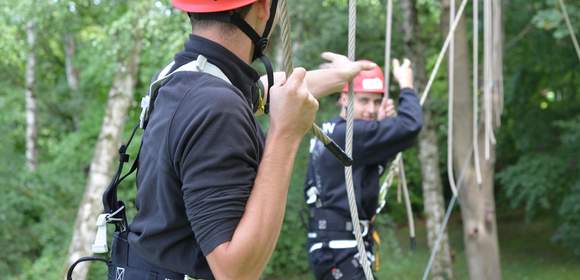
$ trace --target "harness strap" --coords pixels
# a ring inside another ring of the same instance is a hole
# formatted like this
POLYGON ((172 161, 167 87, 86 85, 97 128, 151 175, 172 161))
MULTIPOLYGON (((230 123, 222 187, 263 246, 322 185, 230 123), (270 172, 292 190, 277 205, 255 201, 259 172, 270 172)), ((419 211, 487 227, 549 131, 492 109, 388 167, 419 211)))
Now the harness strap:
POLYGON ((176 62, 171 62, 161 70, 154 82, 150 85, 148 94, 142 98, 141 103, 142 110, 139 124, 134 127, 130 137, 126 144, 122 145, 119 149, 119 164, 116 172, 103 195, 102 200, 104 208, 104 213, 99 216, 97 220, 97 233, 93 247, 93 253, 106 253, 108 250, 106 225, 109 223, 115 224, 115 232, 124 232, 127 228, 127 220, 123 201, 119 201, 117 197, 117 192, 119 184, 126 178, 138 169, 138 160, 141 150, 141 146, 130 169, 126 174, 122 176, 123 168, 125 163, 129 162, 129 156, 127 153, 127 149, 131 143, 139 127, 145 129, 148 123, 151 114, 154 108, 155 101, 160 88, 174 75, 179 72, 201 72, 209 74, 218 78, 231 85, 231 82, 223 72, 216 66, 208 62, 207 58, 202 55, 198 55, 197 59, 181 66, 170 73, 176 62))

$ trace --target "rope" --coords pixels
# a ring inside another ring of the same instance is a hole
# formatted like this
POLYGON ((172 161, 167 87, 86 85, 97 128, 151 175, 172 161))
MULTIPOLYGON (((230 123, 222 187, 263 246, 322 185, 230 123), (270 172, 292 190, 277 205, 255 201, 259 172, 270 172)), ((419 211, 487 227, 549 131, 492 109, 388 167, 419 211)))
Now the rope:
POLYGON ((424 90, 419 104, 423 105, 430 92, 431 87, 433 83, 438 71, 444 56, 446 52, 449 47, 452 35, 457 27, 467 3, 467 0, 463 0, 458 10, 452 25, 441 50, 436 61, 434 69, 433 69, 427 85, 424 90))
POLYGON ((287 77, 292 73, 293 69, 292 54, 292 50, 290 26, 290 18, 288 15, 286 1, 282 0, 279 2, 280 24, 282 41, 283 55, 283 63, 285 71, 287 77))
MULTIPOLYGON (((366 279, 371 280, 373 279, 372 269, 368 261, 368 260, 360 229, 360 225, 354 190, 352 174, 352 166, 345 166, 345 174, 347 193, 351 217, 358 250, 359 260, 362 266, 366 279)), ((351 61, 355 61, 356 41, 356 0, 349 0, 348 29, 348 57, 351 61)), ((346 147, 346 154, 352 158, 353 128, 354 95, 352 81, 349 85, 349 93, 347 113, 346 147)))
POLYGON ((385 45, 385 57, 384 68, 385 66, 384 79, 385 82, 384 87, 384 98, 389 98, 390 74, 390 69, 391 51, 392 15, 392 0, 388 0, 386 10, 387 16, 386 14, 385 45))
POLYGON ((492 136, 491 134, 492 126, 492 96, 491 98, 493 83, 492 74, 492 67, 493 59, 492 54, 493 50, 492 23, 492 5, 491 0, 484 0, 484 66, 484 79, 485 83, 484 92, 484 115, 485 151, 485 159, 490 160, 490 144, 492 136))
MULTIPOLYGON (((453 120, 454 112, 453 114, 454 92, 454 57, 455 53, 454 42, 454 31, 451 35, 451 42, 449 47, 449 51, 448 60, 449 60, 448 69, 449 76, 448 83, 448 130, 447 153, 447 158, 448 180, 452 191, 454 195, 457 195, 457 189, 454 176, 453 157, 453 120)), ((450 24, 454 21, 455 15, 455 0, 450 0, 450 10, 449 14, 450 18, 450 24)))
POLYGON ((559 4, 561 8, 562 12, 571 37, 575 48, 575 50, 579 60, 580 60, 580 48, 577 40, 572 26, 567 12, 566 6, 563 0, 559 0, 559 4))
MULTIPOLYGON (((362 239, 360 225, 354 192, 351 166, 345 166, 345 176, 347 188, 347 192, 351 214, 352 223, 354 227, 354 232, 357 242, 358 251, 359 258, 367 280, 372 280, 373 276, 362 239)), ((293 67, 291 58, 292 54, 290 34, 290 23, 285 0, 279 1, 280 21, 282 33, 282 41, 284 54, 283 59, 287 77, 291 74, 293 67)), ((356 1, 349 3, 349 58, 354 61, 355 43, 356 13, 356 1)), ((352 159, 352 143, 353 109, 352 102, 353 100, 352 83, 350 83, 350 94, 348 110, 346 147, 348 156, 352 159)), ((313 134, 326 145, 328 142, 322 139, 329 138, 313 123, 313 134)))
POLYGON ((479 49, 479 21, 478 0, 473 0, 473 73, 472 77, 473 81, 473 136, 474 162, 476 177, 477 184, 481 186, 482 180, 481 170, 479 160, 479 152, 478 129, 478 93, 479 89, 478 80, 479 75, 478 71, 479 63, 478 53, 479 49))
MULTIPOLYGON (((454 194, 449 204, 445 214, 443 224, 439 230, 436 241, 433 248, 426 268, 423 275, 422 279, 425 280, 427 279, 433 264, 434 259, 437 254, 445 232, 446 227, 448 223, 451 213, 454 207, 458 197, 459 196, 454 194)), ((458 181, 458 193, 463 185, 463 181, 465 173, 465 171, 473 153, 473 148, 470 153, 464 161, 460 174, 458 181)))
POLYGON ((413 251, 416 246, 414 217, 407 184, 404 165, 402 156, 399 161, 400 178, 401 178, 403 194, 407 215, 408 222, 409 226, 409 230, 410 246, 413 251))
MULTIPOLYGON (((283 48, 283 61, 286 77, 290 76, 293 70, 292 53, 292 48, 290 26, 290 20, 288 15, 286 1, 284 0, 279 1, 280 27, 282 32, 281 37, 283 48)), ((327 150, 340 161, 343 165, 347 166, 352 164, 352 158, 347 156, 341 148, 329 137, 325 134, 319 126, 314 123, 313 122, 311 131, 316 138, 322 142, 327 150)))

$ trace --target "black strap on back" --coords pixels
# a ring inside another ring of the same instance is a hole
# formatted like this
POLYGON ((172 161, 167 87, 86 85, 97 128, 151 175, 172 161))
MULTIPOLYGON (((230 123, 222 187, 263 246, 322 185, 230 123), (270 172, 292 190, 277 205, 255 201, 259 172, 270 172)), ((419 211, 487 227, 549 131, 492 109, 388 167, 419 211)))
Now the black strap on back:
POLYGON ((113 222, 116 227, 116 231, 123 231, 126 229, 127 221, 123 202, 118 200, 117 195, 118 187, 121 182, 138 169, 138 159, 141 148, 140 148, 130 169, 125 175, 121 176, 125 163, 129 162, 130 157, 127 153, 127 149, 130 145, 139 127, 139 123, 133 129, 130 137, 126 144, 121 145, 119 149, 119 164, 116 172, 103 195, 102 200, 105 213, 116 214, 110 218, 116 218, 113 222))

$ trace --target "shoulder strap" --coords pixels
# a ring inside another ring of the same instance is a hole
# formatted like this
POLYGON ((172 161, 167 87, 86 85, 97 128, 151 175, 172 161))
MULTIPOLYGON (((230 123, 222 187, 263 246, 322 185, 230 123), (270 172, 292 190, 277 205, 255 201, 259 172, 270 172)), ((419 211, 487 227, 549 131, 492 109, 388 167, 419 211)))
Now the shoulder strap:
POLYGON ((181 66, 169 74, 170 69, 174 66, 175 62, 172 62, 163 69, 159 74, 157 78, 150 86, 148 94, 142 98, 141 103, 142 112, 140 118, 140 126, 143 130, 147 125, 150 115, 153 110, 154 104, 159 90, 170 77, 179 72, 201 72, 209 74, 222 80, 229 84, 232 84, 225 74, 216 66, 208 62, 207 58, 199 54, 197 59, 181 66))

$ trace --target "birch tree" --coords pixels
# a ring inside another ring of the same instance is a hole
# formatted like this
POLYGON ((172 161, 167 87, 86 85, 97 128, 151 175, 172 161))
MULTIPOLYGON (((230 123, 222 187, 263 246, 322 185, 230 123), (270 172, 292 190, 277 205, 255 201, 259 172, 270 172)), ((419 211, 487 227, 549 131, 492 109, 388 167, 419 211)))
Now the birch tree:
MULTIPOLYGON (((426 217, 427 233, 427 239, 430 250, 433 250, 438 234, 443 223, 445 208, 445 204, 439 166, 439 154, 437 136, 433 119, 433 114, 429 100, 424 104, 423 115, 423 119, 424 125, 418 140, 419 144, 419 159, 421 166, 423 198, 424 202, 424 212, 426 217)), ((416 88, 417 92, 421 92, 420 87, 426 84, 425 61, 425 47, 419 36, 419 29, 417 15, 417 1, 413 0, 401 0, 399 2, 402 18, 403 39, 405 48, 405 55, 413 62, 416 88)), ((453 279, 452 262, 447 232, 445 230, 440 246, 439 252, 434 261, 433 266, 431 271, 432 279, 453 279)))
MULTIPOLYGON (((465 251, 471 280, 494 280, 501 279, 500 255, 497 234, 497 225, 495 213, 494 184, 494 168, 495 154, 494 147, 490 146, 490 158, 486 160, 484 149, 478 149, 480 162, 482 179, 481 185, 477 184, 474 164, 465 164, 465 162, 473 163, 473 121, 471 117, 474 109, 470 82, 471 64, 469 60, 470 52, 469 52, 465 17, 462 17, 454 36, 454 78, 453 86, 455 90, 453 105, 454 116, 453 121, 453 163, 459 185, 463 185, 460 190, 459 195, 463 224, 465 251)), ((448 20, 450 12, 450 0, 443 0, 442 26, 443 34, 447 35, 449 28, 448 20)), ((479 143, 485 143, 483 127, 478 123, 479 143)), ((494 84, 494 96, 498 96, 501 89, 501 83, 498 79, 494 84)), ((497 8, 501 5, 498 1, 492 1, 497 8)), ((501 50, 501 44, 494 46, 501 50)), ((493 64, 501 63, 501 59, 493 64)))
MULTIPOLYGON (((91 164, 85 190, 77 215, 72 240, 69 247, 66 262, 66 267, 70 266, 78 258, 92 254, 90 249, 96 232, 96 218, 103 211, 101 197, 113 174, 113 167, 117 153, 128 110, 133 99, 143 41, 143 15, 136 11, 130 17, 134 20, 133 24, 127 25, 132 27, 129 43, 129 48, 125 48, 126 44, 118 44, 124 48, 120 53, 118 65, 112 86, 108 93, 107 105, 102 125, 91 164)), ((86 279, 89 267, 86 262, 76 267, 73 279, 86 279)))
POLYGON ((25 90, 26 124, 26 165, 29 171, 35 171, 37 167, 37 156, 38 152, 37 147, 37 139, 38 135, 37 126, 37 109, 35 92, 36 76, 36 44, 37 36, 36 23, 33 19, 26 23, 27 43, 28 47, 27 54, 27 58, 25 76, 25 90))

